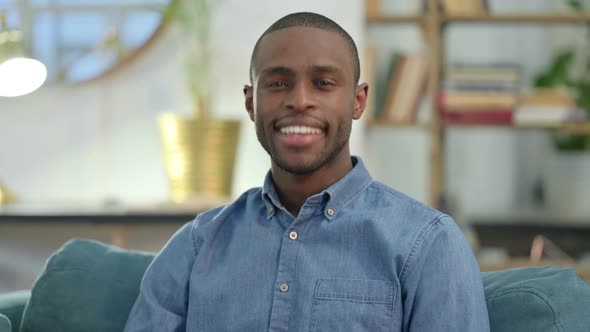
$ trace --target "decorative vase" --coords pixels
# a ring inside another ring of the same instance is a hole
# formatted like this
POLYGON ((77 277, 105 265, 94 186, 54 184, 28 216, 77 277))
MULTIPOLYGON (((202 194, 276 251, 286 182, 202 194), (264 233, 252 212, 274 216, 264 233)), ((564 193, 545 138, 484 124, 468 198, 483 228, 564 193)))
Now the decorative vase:
POLYGON ((240 127, 240 121, 209 118, 195 119, 191 117, 170 113, 163 113, 158 118, 158 123, 166 168, 173 202, 182 203, 194 198, 204 197, 209 198, 229 198, 231 194, 234 170, 240 127))
POLYGON ((17 198, 16 194, 15 194, 9 190, 0 183, 0 206, 5 204, 9 204, 17 202, 17 198))
POLYGON ((545 183, 546 197, 548 208, 558 216, 562 217, 570 221, 585 221, 590 223, 590 205, 589 201, 590 193, 590 153, 586 152, 560 152, 551 154, 545 168, 545 183))

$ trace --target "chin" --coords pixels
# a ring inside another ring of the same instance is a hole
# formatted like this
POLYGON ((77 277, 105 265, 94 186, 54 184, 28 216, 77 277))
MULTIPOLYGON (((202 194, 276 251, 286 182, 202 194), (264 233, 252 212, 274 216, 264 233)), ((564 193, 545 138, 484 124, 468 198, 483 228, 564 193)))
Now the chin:
POLYGON ((318 170, 322 166, 316 161, 308 161, 286 162, 283 160, 275 160, 275 164, 281 169, 286 172, 297 175, 307 175, 313 173, 318 170))

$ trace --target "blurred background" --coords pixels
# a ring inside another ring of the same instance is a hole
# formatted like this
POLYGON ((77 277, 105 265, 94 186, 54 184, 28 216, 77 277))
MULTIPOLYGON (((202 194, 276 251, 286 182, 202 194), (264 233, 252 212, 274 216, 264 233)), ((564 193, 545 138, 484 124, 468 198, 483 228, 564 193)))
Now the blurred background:
POLYGON ((517 1, 501 0, 338 0, 286 2, 222 0, 0 0, 0 292, 30 288, 48 256, 71 237, 91 238, 137 250, 158 251, 175 230, 202 210, 228 202, 249 188, 260 186, 271 162, 256 138, 256 134, 243 105, 242 85, 248 84, 248 68, 253 45, 265 29, 280 17, 296 11, 312 11, 326 15, 342 25, 356 41, 363 61, 363 80, 371 84, 371 102, 364 118, 353 125, 351 152, 362 157, 376 179, 453 216, 464 231, 484 269, 541 264, 572 265, 583 275, 590 259, 590 127, 587 121, 590 103, 590 1, 542 0, 517 1))

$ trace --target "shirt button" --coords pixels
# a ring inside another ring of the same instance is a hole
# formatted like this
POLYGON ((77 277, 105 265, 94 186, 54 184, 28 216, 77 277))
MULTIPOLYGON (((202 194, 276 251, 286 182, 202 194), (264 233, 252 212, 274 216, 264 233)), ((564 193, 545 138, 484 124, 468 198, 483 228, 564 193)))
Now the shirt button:
POLYGON ((330 216, 333 216, 334 214, 334 210, 330 208, 327 210, 327 214, 330 216))
POLYGON ((279 286, 281 287, 279 287, 281 292, 287 292, 289 288, 288 284, 286 283, 284 283, 279 286))
POLYGON ((294 231, 293 231, 289 233, 289 236, 291 240, 296 240, 298 237, 298 233, 294 231))

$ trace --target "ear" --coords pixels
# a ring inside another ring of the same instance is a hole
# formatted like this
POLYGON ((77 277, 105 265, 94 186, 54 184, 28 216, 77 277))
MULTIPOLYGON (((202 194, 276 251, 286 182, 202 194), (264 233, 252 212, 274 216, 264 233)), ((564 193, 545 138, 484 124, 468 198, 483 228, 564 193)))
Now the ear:
POLYGON ((363 83, 357 87, 355 91, 355 101, 353 115, 353 119, 356 120, 360 119, 365 109, 367 101, 368 91, 369 87, 367 83, 363 83))
POLYGON ((245 99, 245 107, 248 113, 251 120, 254 121, 253 99, 253 90, 252 86, 246 85, 245 85, 243 89, 243 91, 245 99))

